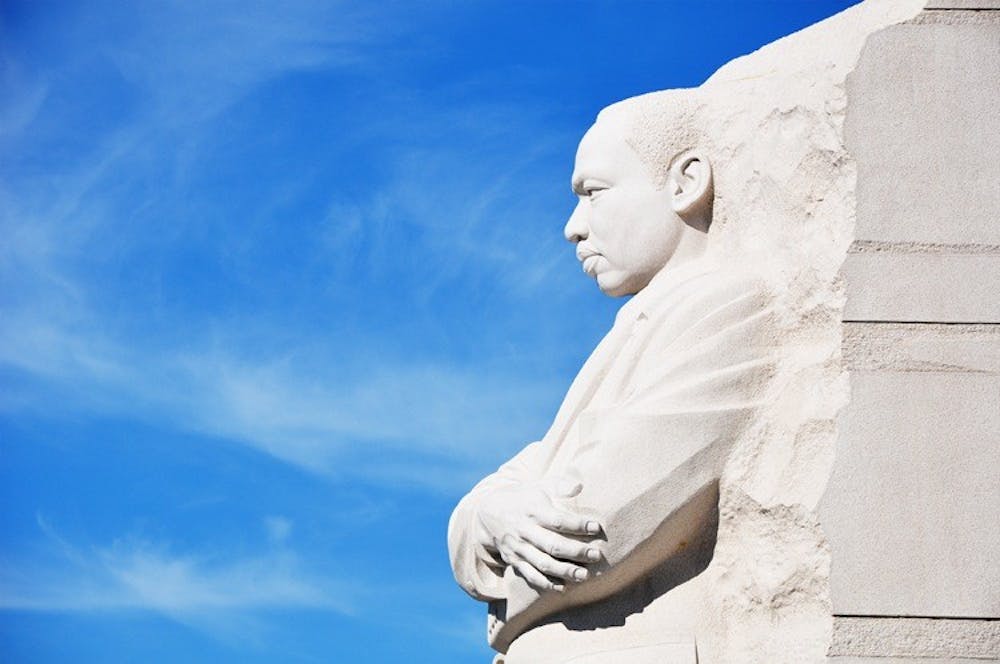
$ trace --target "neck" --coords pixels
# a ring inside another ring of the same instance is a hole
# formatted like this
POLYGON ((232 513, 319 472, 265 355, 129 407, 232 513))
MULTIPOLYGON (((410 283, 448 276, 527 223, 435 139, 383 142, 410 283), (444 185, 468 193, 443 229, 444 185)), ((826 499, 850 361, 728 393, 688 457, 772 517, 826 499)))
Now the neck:
POLYGON ((699 263, 704 267, 708 246, 707 235, 699 231, 686 227, 670 259, 664 267, 654 275, 649 284, 673 280, 677 274, 689 269, 694 268, 697 272, 699 263))
POLYGON ((707 233, 685 224, 681 233, 677 246, 668 262, 661 271, 672 271, 703 258, 707 252, 708 242, 707 233))

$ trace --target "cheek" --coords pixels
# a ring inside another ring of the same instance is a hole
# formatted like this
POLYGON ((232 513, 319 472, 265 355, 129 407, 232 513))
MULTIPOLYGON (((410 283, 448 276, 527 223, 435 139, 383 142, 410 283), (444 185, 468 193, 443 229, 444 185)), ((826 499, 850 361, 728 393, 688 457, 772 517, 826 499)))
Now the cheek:
POLYGON ((592 231, 607 244, 618 245, 627 244, 627 240, 637 229, 635 223, 641 210, 644 206, 636 200, 633 194, 628 189, 622 188, 605 192, 592 202, 590 221, 592 231))
POLYGON ((672 254, 679 236, 670 211, 665 207, 664 198, 657 192, 650 192, 636 196, 628 210, 628 231, 623 234, 621 249, 631 267, 641 272, 655 271, 661 268, 672 254))
POLYGON ((591 203, 590 227, 593 241, 615 268, 630 270, 642 270, 659 261, 659 257, 669 249, 670 231, 665 193, 655 190, 625 186, 607 192, 591 203))

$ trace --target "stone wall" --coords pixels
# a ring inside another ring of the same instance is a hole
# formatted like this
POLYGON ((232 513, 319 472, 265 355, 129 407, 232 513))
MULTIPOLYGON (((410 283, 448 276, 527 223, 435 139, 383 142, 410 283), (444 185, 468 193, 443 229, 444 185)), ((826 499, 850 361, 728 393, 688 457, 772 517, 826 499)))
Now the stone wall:
POLYGON ((1000 3, 996 0, 932 0, 918 16, 870 35, 847 85, 846 145, 857 165, 856 229, 843 269, 847 295, 843 316, 843 358, 850 373, 851 400, 841 413, 834 471, 819 511, 832 553, 830 591, 835 622, 829 655, 837 664, 1000 661, 1000 242, 1000 3))

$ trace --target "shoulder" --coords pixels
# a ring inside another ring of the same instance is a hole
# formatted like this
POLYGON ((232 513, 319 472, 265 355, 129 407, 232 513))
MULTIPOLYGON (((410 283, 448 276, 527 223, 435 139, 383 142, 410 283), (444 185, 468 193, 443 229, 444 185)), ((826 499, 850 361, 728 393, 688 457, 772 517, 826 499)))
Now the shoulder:
POLYGON ((673 355, 703 352, 730 354, 736 348, 749 348, 762 349, 773 344, 779 335, 772 291, 765 279, 751 273, 735 269, 720 268, 703 271, 689 277, 668 292, 660 293, 648 311, 648 353, 673 355))
POLYGON ((741 318, 771 307, 774 299, 771 289, 765 279, 751 272, 732 267, 712 266, 701 270, 657 293, 652 294, 648 308, 649 318, 665 322, 680 321, 692 324, 706 317, 714 319, 741 318))

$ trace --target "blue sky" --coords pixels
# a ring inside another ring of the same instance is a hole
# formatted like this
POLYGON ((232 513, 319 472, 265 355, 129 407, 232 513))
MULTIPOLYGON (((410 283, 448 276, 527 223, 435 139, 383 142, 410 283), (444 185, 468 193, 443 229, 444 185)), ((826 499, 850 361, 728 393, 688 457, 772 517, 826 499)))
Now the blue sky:
POLYGON ((578 366, 610 325, 617 307, 583 275, 560 230, 574 203, 568 184, 575 144, 602 105, 653 89, 697 85, 724 62, 843 9, 850 1, 570 2, 44 2, 9 0, 0 6, 0 505, 0 659, 6 662, 488 662, 482 609, 452 584, 444 535, 451 507, 473 482, 543 432, 578 366))

